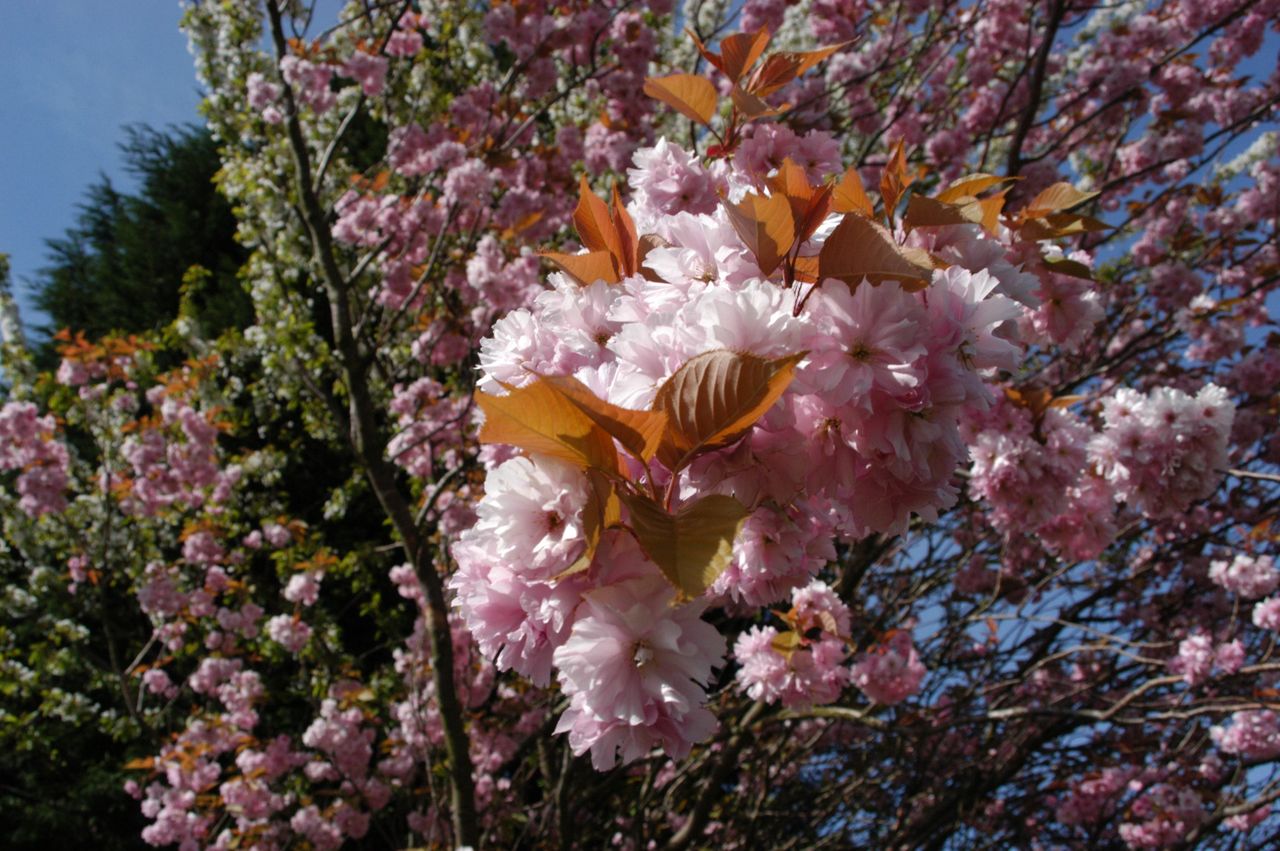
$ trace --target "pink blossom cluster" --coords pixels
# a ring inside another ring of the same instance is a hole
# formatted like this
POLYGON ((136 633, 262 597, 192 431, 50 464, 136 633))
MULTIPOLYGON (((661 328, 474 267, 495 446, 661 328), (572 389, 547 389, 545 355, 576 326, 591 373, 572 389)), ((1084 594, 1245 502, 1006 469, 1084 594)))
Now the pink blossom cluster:
POLYGON ((845 663, 849 654, 847 642, 851 624, 850 610, 825 583, 815 580, 804 587, 795 589, 792 594, 794 625, 790 633, 795 643, 782 643, 782 633, 773 625, 755 626, 740 635, 733 649, 735 659, 740 666, 736 675, 737 685, 753 699, 801 708, 834 702, 851 679, 851 670, 845 663))
POLYGON ((1037 418, 1029 408, 1004 398, 986 412, 975 412, 967 425, 972 460, 970 489, 991 505, 990 520, 1004 535, 1034 535, 1045 547, 1077 561, 1097 556, 1115 536, 1114 499, 1107 481, 1088 472, 1087 455, 1089 444, 1095 433, 1081 417, 1066 409, 1050 408, 1037 418))
POLYGON ((1215 560, 1210 564, 1209 579, 1229 591, 1245 599, 1254 599, 1265 596, 1275 591, 1280 582, 1280 571, 1276 570, 1272 557, 1268 555, 1254 556, 1242 553, 1236 555, 1230 562, 1223 560, 1215 560))
POLYGON ((1170 671, 1179 674, 1188 685, 1195 686, 1207 681, 1216 670, 1225 675, 1233 674, 1241 668, 1245 660, 1245 651, 1241 642, 1237 640, 1215 644, 1212 638, 1203 631, 1197 631, 1179 642, 1177 654, 1168 664, 1170 671))
POLYGON ((1146 394, 1123 387, 1103 400, 1104 429, 1089 445, 1090 457, 1115 490, 1117 497, 1149 517, 1167 517, 1184 511, 1191 502, 1209 496, 1217 487, 1227 463, 1227 450, 1235 409, 1224 388, 1209 383, 1193 397, 1175 388, 1158 388, 1146 394))
POLYGON ((1189 833, 1205 820, 1206 815, 1201 798, 1194 790, 1169 783, 1160 783, 1145 791, 1130 807, 1129 817, 1136 820, 1120 824, 1119 835, 1129 848, 1166 848, 1181 844, 1189 833))
POLYGON ((123 441, 122 454, 130 466, 132 475, 129 495, 125 502, 126 511, 148 517, 172 507, 200 507, 207 502, 215 504, 225 501, 240 478, 242 469, 235 465, 223 465, 217 451, 218 428, 212 414, 198 410, 180 394, 172 393, 162 384, 147 390, 147 401, 157 409, 157 422, 130 435, 123 441))
MULTIPOLYGON (((701 457, 672 482, 669 470, 658 469, 680 506, 712 492, 732 496, 751 510, 728 565, 703 600, 670 608, 671 588, 631 539, 607 534, 589 571, 556 581, 587 545, 580 518, 588 486, 583 472, 545 457, 493 453, 478 522, 452 549, 460 568, 451 581, 458 607, 481 647, 500 666, 546 682, 554 668, 572 706, 560 722, 578 753, 591 750, 597 766, 635 757, 657 744, 676 756, 711 731, 701 686, 721 662, 723 641, 696 616, 707 606, 768 606, 807 585, 833 555, 833 539, 904 530, 912 514, 930 519, 956 499, 951 475, 965 455, 960 419, 992 402, 986 379, 994 368, 1012 368, 1018 348, 1003 335, 1022 309, 999 292, 1000 278, 957 265, 935 273, 927 289, 913 293, 894 282, 850 287, 836 280, 790 289, 763 275, 720 204, 712 213, 670 212, 672 163, 681 164, 691 202, 700 205, 705 181, 716 180, 740 197, 760 176, 733 166, 712 179, 668 143, 639 155, 629 175, 635 196, 628 209, 636 222, 649 222, 659 240, 644 261, 653 274, 582 287, 558 272, 531 308, 509 312, 481 344, 481 391, 495 393, 527 384, 538 374, 572 375, 600 398, 625 408, 646 409, 661 384, 694 355, 721 349, 772 359, 805 352, 782 399, 739 444, 701 457), (664 690, 679 700, 655 701, 664 690)), ((841 668, 845 653, 837 640, 792 655, 792 666, 813 663, 814 670, 781 687, 778 674, 745 683, 791 703, 832 701, 850 677, 874 700, 895 704, 916 691, 925 672, 907 634, 900 633, 850 668, 841 668)), ((826 151, 814 138, 772 134, 772 157, 802 156, 807 146, 826 151)), ((740 655, 768 662, 765 627, 740 655)), ((819 174, 835 169, 834 152, 809 157, 819 174)), ((816 251, 829 228, 811 241, 816 251)))
MULTIPOLYGON (((501 113, 514 102, 488 78, 452 95, 448 111, 426 125, 410 121, 390 126, 387 155, 394 181, 387 187, 359 186, 340 199, 333 237, 344 245, 381 248, 373 267, 381 277, 373 292, 376 300, 396 310, 420 307, 425 293, 419 277, 436 241, 453 234, 479 243, 463 277, 455 267, 445 274, 449 287, 477 293, 462 333, 468 343, 484 334, 496 315, 526 303, 538 290, 536 259, 530 253, 505 258, 499 241, 484 232, 490 228, 533 240, 549 236, 566 221, 573 207, 569 190, 577 181, 573 163, 583 160, 592 171, 624 170, 655 106, 643 92, 643 82, 658 46, 649 13, 664 14, 671 8, 667 0, 649 0, 638 8, 611 0, 567 10, 540 5, 497 4, 483 16, 486 43, 505 46, 516 58, 515 103, 555 102, 557 80, 581 72, 598 46, 611 52, 609 71, 592 80, 588 92, 600 103, 599 118, 585 127, 567 122, 545 137, 538 125, 517 116, 518 132, 511 131, 511 118, 501 113), (516 156, 494 156, 494 150, 512 150, 516 156)), ((281 72, 303 103, 320 113, 329 108, 334 97, 327 78, 336 73, 357 80, 367 96, 380 92, 399 61, 406 66, 423 46, 423 30, 434 33, 430 17, 409 12, 402 16, 379 57, 357 49, 337 66, 289 55, 281 63, 281 72)), ((691 188, 687 176, 701 170, 677 154, 667 162, 668 178, 649 181, 658 194, 691 188)), ((277 91, 264 81, 251 80, 250 97, 265 110, 273 110, 277 91)), ((707 209, 715 203, 714 189, 704 183, 691 201, 707 209)))
POLYGON ((280 74, 284 81, 291 86, 298 100, 317 114, 322 114, 333 108, 337 100, 336 93, 332 91, 330 85, 334 72, 334 67, 324 62, 314 62, 301 56, 290 54, 280 60, 280 74))
POLYGON ((1109 767, 1096 774, 1072 782, 1070 793, 1056 806, 1055 817, 1064 824, 1089 826, 1112 816, 1118 807, 1120 799, 1126 794, 1129 783, 1135 773, 1132 769, 1109 767))
POLYGON ((59 512, 66 506, 65 491, 68 483, 70 456, 66 446, 56 438, 57 425, 52 415, 39 416, 35 404, 10 400, 0 407, 0 471, 19 471, 16 481, 20 509, 30 517, 59 512))
POLYGON ((1211 728, 1210 732, 1214 742, 1225 753, 1238 755, 1247 760, 1273 760, 1280 756, 1280 717, 1271 709, 1237 711, 1231 715, 1230 726, 1225 727, 1216 725, 1211 728))
POLYGON ((884 705, 893 705, 901 702, 917 692, 927 672, 912 643, 909 633, 896 630, 888 639, 864 653, 852 669, 852 681, 871 700, 884 705))

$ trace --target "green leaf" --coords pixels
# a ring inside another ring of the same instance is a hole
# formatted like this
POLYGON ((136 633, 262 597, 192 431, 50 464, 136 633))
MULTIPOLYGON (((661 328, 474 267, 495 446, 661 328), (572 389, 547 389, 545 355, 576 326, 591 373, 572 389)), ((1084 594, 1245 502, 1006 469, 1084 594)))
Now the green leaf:
POLYGON ((629 511, 630 526, 642 548, 685 600, 700 596, 726 568, 732 556, 733 543, 749 513, 746 507, 732 497, 716 494, 705 497, 683 508, 673 516, 647 496, 622 493, 621 498, 629 511))

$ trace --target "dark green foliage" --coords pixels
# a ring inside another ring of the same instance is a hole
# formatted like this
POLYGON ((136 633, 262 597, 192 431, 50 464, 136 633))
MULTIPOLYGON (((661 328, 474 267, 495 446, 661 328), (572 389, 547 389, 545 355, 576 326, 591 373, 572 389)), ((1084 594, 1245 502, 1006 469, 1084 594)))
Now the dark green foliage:
MULTIPOLYGON (((235 220, 228 202, 219 195, 212 181, 220 165, 217 145, 206 130, 189 126, 161 131, 142 126, 126 128, 127 139, 121 146, 129 172, 139 180, 137 195, 121 194, 105 176, 87 189, 77 222, 63 237, 47 241, 49 265, 41 271, 35 283, 35 302, 51 319, 43 330, 48 336, 62 328, 83 331, 91 340, 112 331, 139 332, 160 328, 178 316, 183 278, 193 265, 208 271, 188 302, 205 335, 212 337, 227 327, 244 327, 252 321, 252 305, 236 276, 247 254, 235 241, 235 220)), ((48 364, 53 354, 47 343, 41 359, 48 364)))

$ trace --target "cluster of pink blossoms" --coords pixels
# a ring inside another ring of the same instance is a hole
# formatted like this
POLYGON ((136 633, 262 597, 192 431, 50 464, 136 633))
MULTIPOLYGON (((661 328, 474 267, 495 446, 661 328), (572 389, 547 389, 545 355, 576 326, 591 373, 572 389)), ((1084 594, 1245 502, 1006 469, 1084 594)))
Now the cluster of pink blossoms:
POLYGON ((30 517, 61 511, 66 505, 65 490, 67 485, 70 457, 66 446, 55 438, 57 426, 53 415, 39 416, 35 405, 27 402, 7 402, 0 410, 0 471, 20 470, 16 483, 20 509, 30 517))
POLYGON ((1201 797, 1190 789, 1169 784, 1161 783, 1152 787, 1136 800, 1130 809, 1130 816, 1136 820, 1119 825, 1119 835, 1130 848, 1165 848, 1175 846, 1204 821, 1206 815, 1201 797))
POLYGON ((199 507, 207 502, 216 503, 225 502, 241 475, 241 469, 235 465, 222 466, 216 451, 218 429, 211 414, 195 409, 186 399, 161 385, 147 390, 147 401, 158 410, 158 423, 126 438, 121 451, 131 468, 132 486, 125 508, 131 513, 148 516, 175 506, 199 507))
MULTIPOLYGON (((1007 537, 1032 535, 1043 548, 1075 561, 1093 559, 1111 543, 1117 532, 1117 502, 1152 518, 1171 517, 1185 510, 1193 501, 1206 497, 1217 487, 1225 467, 1235 408, 1224 389, 1210 383, 1194 397, 1174 388, 1157 388, 1147 395, 1124 387, 1102 399, 1102 428, 1096 429, 1071 410, 1051 407, 1038 413, 1007 398, 986 411, 975 411, 965 426, 972 456, 970 488, 991 505, 990 521, 1007 537)), ((1230 567, 1224 562, 1214 568, 1212 579, 1230 590, 1259 589, 1245 596, 1258 597, 1275 589, 1275 578, 1266 585, 1270 564, 1241 557, 1230 567)))
MULTIPOLYGON (((960 421, 992 404, 989 377, 1014 365, 1019 348, 1007 338, 1025 311, 1008 293, 1031 303, 1035 279, 1005 259, 1007 246, 973 227, 938 228, 933 242, 967 245, 972 269, 957 261, 916 292, 892 282, 852 287, 833 279, 789 288, 762 272, 715 197, 717 191, 734 200, 761 188, 776 159, 803 157, 821 175, 839 168, 819 135, 771 135, 769 155, 707 168, 668 142, 639 152, 629 175, 633 199, 627 210, 641 231, 656 236, 640 275, 582 286, 558 272, 529 309, 509 312, 481 344, 481 391, 499 395, 543 375, 573 376, 599 398, 626 409, 647 409, 661 385, 692 357, 719 349, 773 360, 803 353, 787 391, 740 442, 698 458, 676 477, 654 462, 655 483, 674 494, 673 512, 710 494, 729 495, 749 509, 727 566, 702 597, 684 603, 627 531, 607 531, 589 570, 557 579, 587 548, 588 480, 580 468, 536 454, 521 458, 502 448, 488 451, 489 474, 477 524, 454 545, 456 605, 481 648, 499 666, 547 684, 554 672, 571 704, 558 727, 601 768, 660 747, 677 759, 714 729, 704 690, 714 668, 724 665, 725 640, 700 615, 717 606, 742 614, 793 597, 794 646, 775 647, 778 627, 765 623, 742 636, 735 649, 740 687, 761 698, 798 706, 835 701, 848 683, 879 703, 897 703, 917 691, 925 670, 905 630, 853 661, 848 650, 849 611, 815 576, 834 555, 833 540, 904 531, 912 515, 932 519, 957 498, 951 476, 967 454, 960 421), (988 257, 992 272, 971 258, 988 257)), ((817 251, 832 227, 824 225, 801 251, 817 251)))
POLYGON ((1209 383, 1193 397, 1175 388, 1157 388, 1147 394, 1123 387, 1103 401, 1104 430, 1090 445, 1090 455, 1115 490, 1117 497, 1152 518, 1173 516, 1183 511, 1192 501, 1206 497, 1217 487, 1227 463, 1227 450, 1235 409, 1224 388, 1209 383))

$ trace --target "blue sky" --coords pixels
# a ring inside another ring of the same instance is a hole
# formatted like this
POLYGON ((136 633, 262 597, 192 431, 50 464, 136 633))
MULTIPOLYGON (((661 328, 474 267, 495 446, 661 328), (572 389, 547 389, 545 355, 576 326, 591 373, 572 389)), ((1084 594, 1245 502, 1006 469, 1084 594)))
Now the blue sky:
POLYGON ((177 28, 182 12, 177 0, 95 0, 29 0, 0 3, 0 75, 6 83, 0 91, 0 250, 11 255, 15 286, 27 325, 38 324, 23 285, 45 262, 44 239, 60 236, 74 220, 84 189, 103 172, 124 189, 136 185, 125 173, 117 145, 123 138, 122 125, 144 122, 155 126, 198 121, 200 95, 185 37, 177 28))

